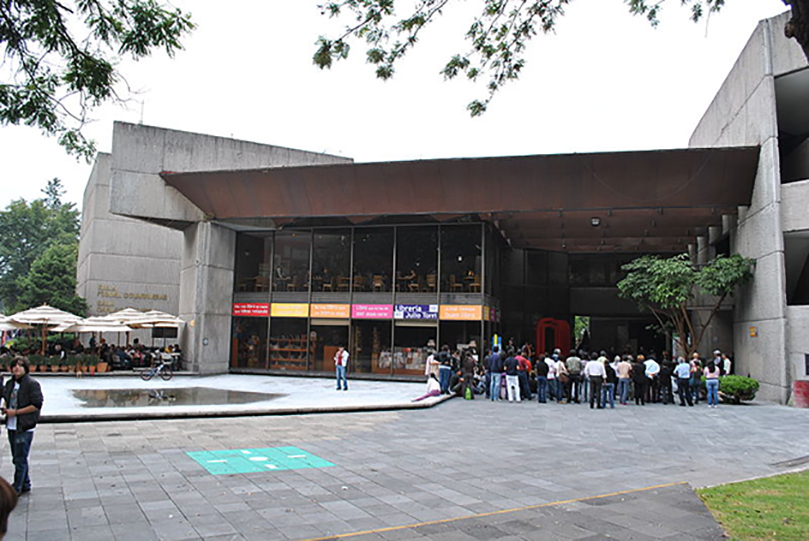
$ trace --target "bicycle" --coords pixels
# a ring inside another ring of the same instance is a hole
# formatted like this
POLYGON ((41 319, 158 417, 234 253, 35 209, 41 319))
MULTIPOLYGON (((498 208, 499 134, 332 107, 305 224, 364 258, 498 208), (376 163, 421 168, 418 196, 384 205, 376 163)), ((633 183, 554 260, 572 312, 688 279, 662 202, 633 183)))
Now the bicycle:
POLYGON ((172 379, 173 375, 172 370, 168 364, 161 360, 153 367, 141 372, 140 376, 142 380, 147 381, 158 375, 165 381, 172 379))

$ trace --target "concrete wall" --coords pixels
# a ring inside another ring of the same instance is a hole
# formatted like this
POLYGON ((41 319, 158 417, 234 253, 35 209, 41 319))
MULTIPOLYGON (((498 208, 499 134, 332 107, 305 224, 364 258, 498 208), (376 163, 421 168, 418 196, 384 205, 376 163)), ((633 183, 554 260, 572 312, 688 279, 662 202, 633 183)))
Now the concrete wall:
POLYGON ((791 380, 805 380, 809 379, 809 373, 807 373, 806 360, 806 355, 809 355, 809 322, 809 306, 789 306, 787 310, 788 316, 787 334, 788 364, 791 380))
POLYGON ((182 240, 181 232, 109 213, 109 200, 112 156, 101 152, 97 157, 85 190, 83 202, 78 266, 77 271, 78 293, 87 299, 89 315, 103 315, 129 307, 145 310, 154 309, 176 314, 179 308, 179 247, 182 240))
POLYGON ((782 229, 783 215, 775 95, 775 76, 806 66, 806 61, 797 45, 783 36, 783 27, 789 15, 784 15, 760 22, 721 88, 692 135, 689 146, 696 147, 743 145, 761 145, 760 158, 751 206, 740 209, 737 222, 731 232, 732 251, 757 260, 756 277, 752 283, 744 288, 737 300, 733 317, 733 349, 736 359, 736 373, 749 374, 761 382, 760 398, 781 402, 789 400, 793 371, 788 366, 786 286, 784 244, 782 229))
MULTIPOLYGON (((169 312, 178 314, 187 323, 180 336, 186 367, 200 373, 227 372, 230 342, 235 232, 205 221, 203 213, 175 189, 165 184, 158 174, 163 171, 184 172, 245 169, 352 162, 347 158, 173 130, 115 122, 111 157, 102 158, 108 169, 109 187, 97 182, 90 199, 96 200, 96 216, 88 218, 87 235, 81 242, 90 244, 83 276, 106 280, 113 285, 135 276, 157 292, 163 278, 173 280, 171 290, 166 293, 173 303, 169 312), (126 240, 118 239, 98 222, 103 213, 127 224, 126 240), (109 256, 99 265, 93 265, 96 253, 104 253, 116 244, 121 246, 122 257, 109 256), (153 226, 146 221, 158 223, 165 227, 153 226)), ((99 179, 104 176, 99 166, 99 179)))

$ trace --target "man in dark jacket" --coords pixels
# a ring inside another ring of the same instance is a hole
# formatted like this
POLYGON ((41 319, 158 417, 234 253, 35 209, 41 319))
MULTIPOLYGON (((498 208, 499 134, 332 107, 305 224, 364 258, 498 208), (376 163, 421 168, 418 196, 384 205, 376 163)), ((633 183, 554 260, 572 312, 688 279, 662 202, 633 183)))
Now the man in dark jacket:
POLYGON ((16 358, 11 365, 12 379, 8 381, 4 387, 3 398, 5 406, 2 411, 7 417, 7 430, 15 471, 14 481, 13 485, 18 495, 32 490, 29 475, 28 457, 32 443, 35 428, 38 421, 43 402, 43 397, 39 383, 29 376, 29 362, 23 358, 16 358))

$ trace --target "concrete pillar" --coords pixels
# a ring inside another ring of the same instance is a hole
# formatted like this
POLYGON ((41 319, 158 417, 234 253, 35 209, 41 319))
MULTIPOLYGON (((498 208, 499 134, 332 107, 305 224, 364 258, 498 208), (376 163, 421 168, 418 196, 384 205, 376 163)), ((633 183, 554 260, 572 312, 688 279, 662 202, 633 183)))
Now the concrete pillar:
POLYGON ((180 336, 186 364, 184 368, 200 374, 214 374, 228 372, 231 326, 231 307, 233 291, 235 252, 235 232, 210 222, 198 222, 185 229, 180 278, 180 317, 188 323, 180 336))
POLYGON ((697 236, 697 265, 704 265, 708 263, 709 257, 709 245, 707 236, 697 236))
POLYGON ((712 252, 715 252, 715 249, 713 249, 713 245, 721 239, 722 235, 722 227, 718 226, 712 226, 708 228, 709 245, 710 243, 712 252))
POLYGON ((689 256, 691 262, 695 264, 697 260, 697 248, 696 244, 692 243, 689 243, 687 247, 689 256))

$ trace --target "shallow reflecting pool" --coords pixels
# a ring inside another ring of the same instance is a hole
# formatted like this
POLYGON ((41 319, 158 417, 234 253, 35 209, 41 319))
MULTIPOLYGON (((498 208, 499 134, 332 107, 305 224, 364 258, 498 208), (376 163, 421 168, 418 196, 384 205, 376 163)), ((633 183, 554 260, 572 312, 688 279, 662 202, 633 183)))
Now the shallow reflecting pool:
POLYGON ((188 388, 140 389, 72 390, 74 397, 82 401, 84 407, 124 407, 209 405, 244 404, 272 400, 287 395, 281 394, 262 393, 201 387, 192 387, 188 388))

